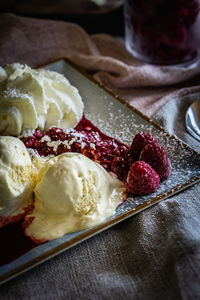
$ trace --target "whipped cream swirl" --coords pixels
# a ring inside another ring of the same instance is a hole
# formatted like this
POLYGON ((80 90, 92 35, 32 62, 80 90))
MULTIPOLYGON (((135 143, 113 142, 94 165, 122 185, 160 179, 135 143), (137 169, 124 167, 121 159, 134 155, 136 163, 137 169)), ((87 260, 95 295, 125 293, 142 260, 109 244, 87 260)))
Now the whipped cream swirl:
POLYGON ((54 126, 62 128, 71 128, 75 127, 82 117, 84 106, 80 95, 76 87, 72 86, 68 80, 63 75, 56 72, 44 69, 33 69, 28 66, 17 63, 7 65, 5 69, 0 67, 0 132, 5 135, 12 135, 16 136, 26 129, 34 129, 47 130, 51 127, 54 126))

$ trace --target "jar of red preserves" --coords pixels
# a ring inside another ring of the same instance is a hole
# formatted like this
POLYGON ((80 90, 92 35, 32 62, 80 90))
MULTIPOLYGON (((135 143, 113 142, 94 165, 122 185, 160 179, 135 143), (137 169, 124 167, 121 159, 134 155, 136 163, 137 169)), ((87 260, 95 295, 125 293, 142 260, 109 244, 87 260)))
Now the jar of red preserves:
POLYGON ((200 45, 200 0, 124 0, 125 32, 126 47, 134 56, 148 63, 162 65, 167 65, 182 64, 194 61, 198 58, 200 45))

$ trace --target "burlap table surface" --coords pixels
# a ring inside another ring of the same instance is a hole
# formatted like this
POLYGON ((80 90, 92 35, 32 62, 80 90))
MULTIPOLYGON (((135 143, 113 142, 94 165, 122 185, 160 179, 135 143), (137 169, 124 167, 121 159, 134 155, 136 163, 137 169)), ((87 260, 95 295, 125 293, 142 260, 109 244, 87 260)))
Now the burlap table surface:
MULTIPOLYGON (((0 299, 145 299, 200 299, 200 207, 199 203, 200 185, 196 185, 170 198, 94 237, 23 274, 0 287, 0 299)), ((198 151, 200 145, 186 133, 184 118, 185 112, 190 103, 199 97, 200 85, 199 66, 194 66, 189 69, 182 67, 159 67, 147 65, 138 61, 130 55, 119 41, 105 34, 98 34, 90 36, 80 27, 71 23, 23 18, 8 14, 0 15, 0 65, 4 66, 8 63, 17 62, 26 63, 35 68, 60 58, 66 58, 75 63, 91 74, 106 86, 112 89, 144 113, 153 118, 168 130, 184 140, 198 151)))

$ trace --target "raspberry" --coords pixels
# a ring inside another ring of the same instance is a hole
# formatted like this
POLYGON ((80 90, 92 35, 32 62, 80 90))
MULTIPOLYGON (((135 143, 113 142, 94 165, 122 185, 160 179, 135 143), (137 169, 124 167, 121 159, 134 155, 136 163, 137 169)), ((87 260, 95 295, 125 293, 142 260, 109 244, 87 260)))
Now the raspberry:
POLYGON ((167 179, 171 172, 171 164, 169 159, 165 150, 162 146, 157 143, 153 143, 146 145, 142 151, 140 156, 140 160, 147 162, 158 174, 160 177, 160 181, 167 179))
POLYGON ((135 160, 139 160, 139 157, 141 152, 146 145, 150 143, 157 143, 157 141, 156 139, 152 137, 152 135, 146 132, 139 132, 141 133, 137 133, 134 138, 130 147, 130 150, 133 155, 133 156, 135 160))
POLYGON ((129 193, 136 195, 146 195, 152 193, 154 193, 157 189, 159 185, 160 181, 159 175, 156 172, 150 165, 143 161, 135 161, 131 166, 128 173, 126 181, 126 186, 129 193))

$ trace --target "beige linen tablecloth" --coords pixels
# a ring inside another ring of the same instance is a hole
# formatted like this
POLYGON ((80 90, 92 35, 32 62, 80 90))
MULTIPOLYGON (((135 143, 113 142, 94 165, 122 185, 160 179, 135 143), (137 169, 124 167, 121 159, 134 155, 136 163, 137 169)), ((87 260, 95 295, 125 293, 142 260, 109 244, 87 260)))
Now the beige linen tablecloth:
MULTIPOLYGON (((200 184, 196 185, 166 200, 69 250, 16 278, 0 287, 0 299, 93 299, 135 299, 140 300, 163 299, 199 299, 200 295, 200 190, 200 184)), ((0 65, 15 62, 27 63, 33 67, 38 67, 60 58, 66 58, 94 76, 98 80, 124 98, 144 113, 150 116, 198 150, 198 143, 185 132, 184 115, 186 109, 193 100, 199 97, 200 85, 200 71, 198 66, 189 68, 161 67, 147 65, 138 61, 128 53, 121 42, 105 34, 98 34, 90 36, 81 28, 75 24, 69 23, 18 17, 14 15, 5 14, 0 16, 0 65), (192 92, 195 96, 188 96, 192 92)))

